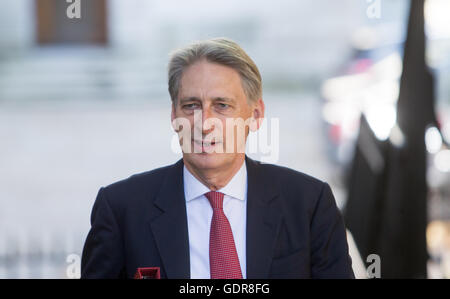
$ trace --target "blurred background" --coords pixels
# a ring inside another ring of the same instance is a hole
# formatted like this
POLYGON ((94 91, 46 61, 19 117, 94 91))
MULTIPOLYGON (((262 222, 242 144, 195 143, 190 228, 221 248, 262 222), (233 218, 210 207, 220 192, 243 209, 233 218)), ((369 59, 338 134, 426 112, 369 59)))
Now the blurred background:
MULTIPOLYGON (((306 0, 250 1, 98 0, 80 0, 81 18, 68 19, 67 10, 71 4, 63 0, 0 0, 0 278, 75 278, 83 245, 90 226, 90 213, 99 188, 136 173, 173 163, 182 156, 173 149, 173 133, 170 122, 170 98, 167 91, 166 70, 169 51, 196 40, 224 36, 237 41, 255 61, 262 73, 267 119, 279 118, 279 150, 268 161, 293 168, 329 182, 348 225, 357 277, 365 278, 368 253, 380 254, 382 274, 384 268, 382 251, 377 242, 390 227, 379 229, 387 218, 397 218, 395 210, 388 215, 379 209, 360 211, 356 207, 365 204, 366 194, 353 188, 373 181, 373 176, 359 176, 358 149, 362 151, 372 172, 383 178, 394 159, 401 169, 404 161, 385 148, 402 148, 402 144, 410 144, 397 125, 398 99, 412 84, 401 84, 410 5, 409 0, 306 0), (375 217, 376 237, 360 231, 368 225, 357 218, 366 214, 375 217)), ((423 100, 433 109, 436 120, 425 127, 420 139, 426 148, 424 208, 419 210, 426 218, 423 236, 426 253, 426 271, 386 272, 386 277, 407 277, 450 278, 450 73, 450 2, 446 0, 426 0, 425 5, 425 63, 434 79, 430 96, 423 100)), ((370 192, 373 202, 386 204, 386 195, 370 192)), ((402 253, 398 251, 388 261, 392 268, 402 253)), ((249 156, 260 160, 266 153, 256 153, 249 156)), ((400 218, 399 228, 410 224, 400 218)), ((420 115, 420 105, 410 108, 420 115)), ((386 190, 386 183, 374 189, 386 190)), ((409 59, 408 66, 418 59, 409 59)))

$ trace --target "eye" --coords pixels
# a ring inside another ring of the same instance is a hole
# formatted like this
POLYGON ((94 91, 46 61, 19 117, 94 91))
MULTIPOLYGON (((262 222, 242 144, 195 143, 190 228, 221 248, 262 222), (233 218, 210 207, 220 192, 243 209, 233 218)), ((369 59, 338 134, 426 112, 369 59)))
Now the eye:
POLYGON ((183 105, 183 109, 194 110, 192 109, 196 109, 200 106, 196 103, 189 103, 191 104, 187 104, 183 105))
POLYGON ((229 105, 224 103, 218 103, 218 107, 221 109, 225 109, 229 107, 229 105))

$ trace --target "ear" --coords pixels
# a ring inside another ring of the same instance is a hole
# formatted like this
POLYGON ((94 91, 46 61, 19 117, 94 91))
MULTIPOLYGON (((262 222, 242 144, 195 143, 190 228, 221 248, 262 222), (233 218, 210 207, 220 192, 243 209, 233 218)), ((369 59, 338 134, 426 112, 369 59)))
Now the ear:
POLYGON ((177 105, 173 102, 172 101, 171 116, 171 123, 172 127, 176 132, 176 128, 174 126, 174 121, 176 118, 176 106, 174 105, 177 105))
POLYGON ((252 124, 249 129, 253 132, 256 132, 261 126, 264 119, 265 107, 265 105, 261 97, 254 105, 252 115, 253 121, 252 119, 252 124))

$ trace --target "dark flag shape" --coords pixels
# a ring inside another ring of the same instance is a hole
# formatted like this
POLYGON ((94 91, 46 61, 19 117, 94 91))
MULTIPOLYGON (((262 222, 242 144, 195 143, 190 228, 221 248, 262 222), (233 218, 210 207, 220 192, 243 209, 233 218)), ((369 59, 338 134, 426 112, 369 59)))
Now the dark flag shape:
POLYGON ((424 0, 411 1, 406 43, 404 48, 403 63, 399 97, 397 104, 397 133, 402 136, 402 144, 393 144, 390 140, 378 141, 363 116, 357 146, 350 176, 348 199, 344 214, 347 226, 352 233, 363 258, 374 253, 381 257, 381 278, 426 278, 427 252, 426 245, 427 205, 426 163, 425 130, 430 125, 435 125, 433 79, 426 65, 425 59, 424 0))

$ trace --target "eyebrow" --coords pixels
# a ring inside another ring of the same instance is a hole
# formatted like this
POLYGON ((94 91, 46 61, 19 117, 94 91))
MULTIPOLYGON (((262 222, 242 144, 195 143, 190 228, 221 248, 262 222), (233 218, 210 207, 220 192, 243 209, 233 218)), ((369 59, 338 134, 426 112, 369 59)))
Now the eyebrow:
MULTIPOLYGON (((182 98, 180 99, 180 103, 190 102, 201 101, 201 99, 197 97, 193 96, 194 97, 188 97, 182 98)), ((213 101, 220 101, 233 103, 236 101, 232 98, 224 97, 215 97, 214 96, 213 101)))
POLYGON ((186 98, 181 98, 179 102, 182 103, 187 102, 198 101, 202 101, 197 97, 184 97, 186 98))
POLYGON ((218 101, 229 102, 233 103, 236 101, 232 98, 224 97, 216 97, 212 100, 214 101, 218 101))

